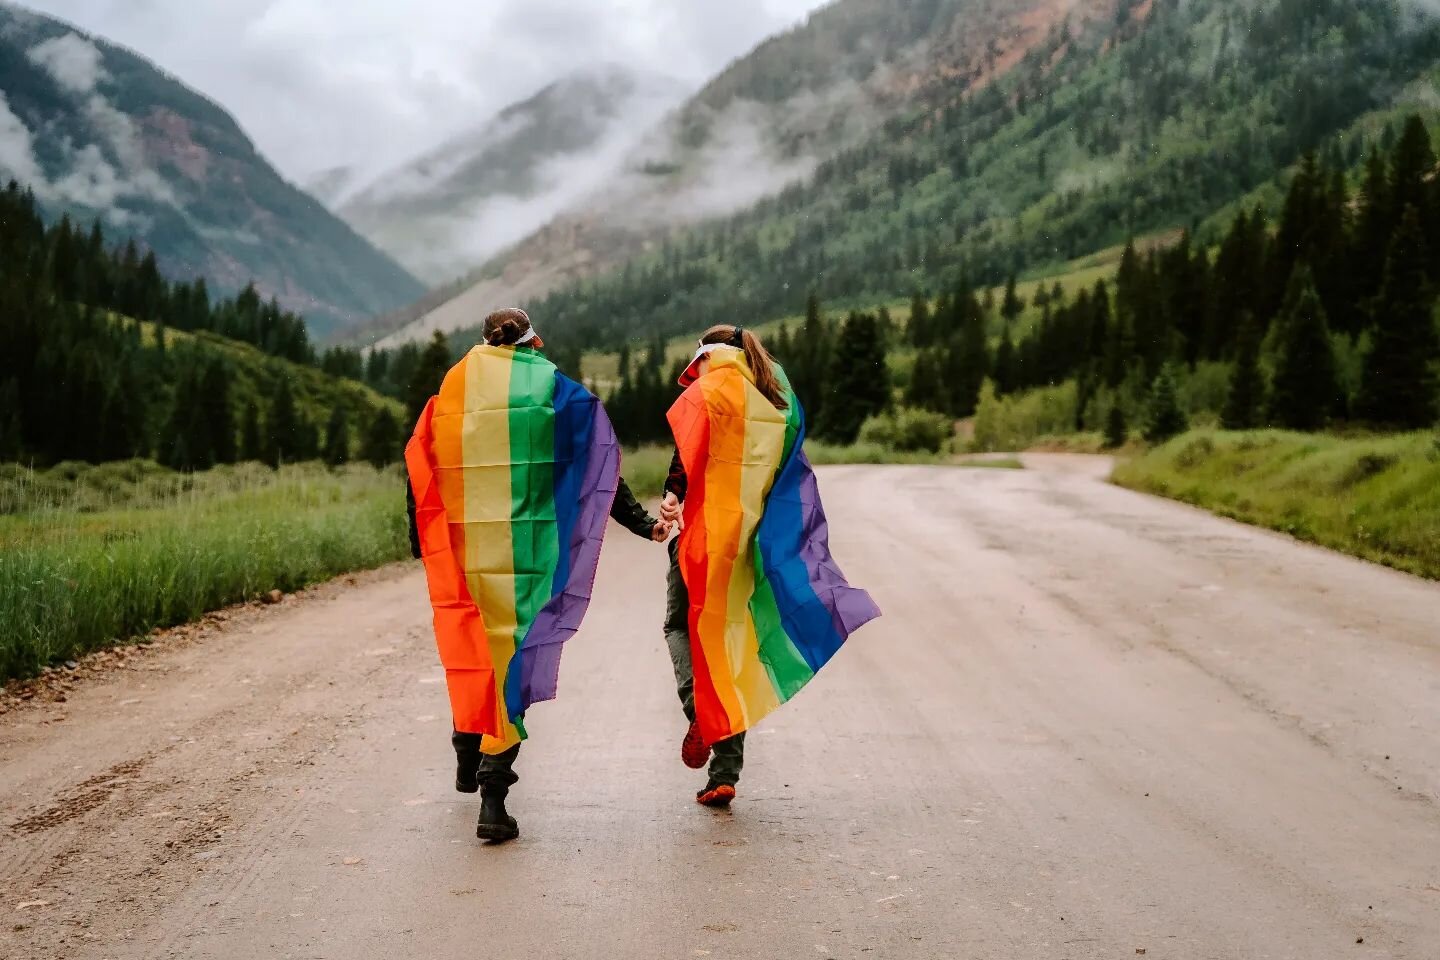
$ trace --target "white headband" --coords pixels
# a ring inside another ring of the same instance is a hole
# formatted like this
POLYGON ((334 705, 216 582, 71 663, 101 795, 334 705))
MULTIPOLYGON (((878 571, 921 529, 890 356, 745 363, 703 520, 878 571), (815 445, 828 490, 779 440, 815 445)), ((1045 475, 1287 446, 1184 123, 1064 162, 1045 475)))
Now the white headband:
POLYGON ((692 359, 691 364, 692 365, 704 357, 723 347, 732 346, 724 343, 712 343, 710 344, 701 344, 692 359))
POLYGON ((537 332, 532 324, 531 328, 515 342, 515 346, 523 345, 538 338, 537 332))

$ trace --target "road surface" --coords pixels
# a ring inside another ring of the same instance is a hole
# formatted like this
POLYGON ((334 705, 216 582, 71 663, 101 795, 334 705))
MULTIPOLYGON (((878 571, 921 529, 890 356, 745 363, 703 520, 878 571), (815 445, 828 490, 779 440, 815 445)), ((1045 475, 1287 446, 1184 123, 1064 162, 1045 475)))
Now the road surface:
POLYGON ((1097 461, 1033 457, 1030 471, 842 467, 821 473, 839 559, 886 609, 803 694, 753 734, 739 801, 728 815, 695 806, 699 777, 677 761, 682 724, 661 639, 663 551, 617 530, 608 539, 595 604, 563 667, 560 700, 534 709, 512 805, 524 832, 516 844, 484 848, 472 837, 477 800, 453 793, 447 710, 419 569, 408 564, 325 587, 272 608, 237 613, 199 639, 150 652, 67 696, 0 716, 0 955, 9 958, 435 958, 1119 958, 1437 958, 1440 948, 1440 587, 1104 484, 1097 461))

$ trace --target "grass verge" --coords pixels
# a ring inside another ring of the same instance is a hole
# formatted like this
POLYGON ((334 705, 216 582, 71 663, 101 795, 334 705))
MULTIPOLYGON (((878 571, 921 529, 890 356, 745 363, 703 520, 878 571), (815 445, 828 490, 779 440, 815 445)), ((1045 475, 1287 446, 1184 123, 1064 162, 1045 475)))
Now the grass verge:
POLYGON ((1196 430, 1117 467, 1112 479, 1120 485, 1197 505, 1227 517, 1281 531, 1302 539, 1425 577, 1440 579, 1440 440, 1428 433, 1368 438, 1350 438, 1271 431, 1240 433, 1196 430))
MULTIPOLYGON (((355 466, 333 472, 317 465, 298 465, 276 472, 251 464, 185 477, 145 465, 131 465, 138 479, 128 484, 116 478, 117 466, 88 468, 108 478, 103 484, 82 476, 61 484, 48 474, 7 467, 0 479, 0 499, 12 512, 0 517, 0 680, 31 675, 42 667, 163 627, 190 621, 211 610, 277 589, 287 591, 349 571, 371 568, 408 556, 400 473, 355 466), (55 492, 73 490, 73 500, 56 502, 55 492)), ((88 470, 68 465, 67 470, 85 475, 88 470)))

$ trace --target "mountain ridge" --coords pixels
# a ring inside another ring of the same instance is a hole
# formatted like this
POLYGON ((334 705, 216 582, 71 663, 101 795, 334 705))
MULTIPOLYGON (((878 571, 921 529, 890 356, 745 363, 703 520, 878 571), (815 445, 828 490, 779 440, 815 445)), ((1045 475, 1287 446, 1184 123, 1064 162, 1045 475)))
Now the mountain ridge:
POLYGON ((532 300, 657 249, 668 230, 741 209, 809 176, 821 161, 870 135, 901 112, 935 102, 959 89, 977 88, 1040 42, 1059 21, 1111 15, 1117 0, 877 0, 844 0, 813 12, 805 22, 767 40, 729 66, 647 136, 622 175, 607 185, 600 201, 568 210, 454 284, 417 304, 377 320, 363 331, 388 345, 459 327, 493 303, 532 300))
POLYGON ((224 108, 132 51, 57 19, 0 1, 0 179, 17 179, 33 191, 50 221, 64 214, 82 222, 97 218, 132 235, 159 257, 163 270, 179 279, 204 277, 221 292, 235 292, 253 280, 260 292, 308 318, 319 335, 334 333, 423 294, 415 279, 275 170, 224 108))

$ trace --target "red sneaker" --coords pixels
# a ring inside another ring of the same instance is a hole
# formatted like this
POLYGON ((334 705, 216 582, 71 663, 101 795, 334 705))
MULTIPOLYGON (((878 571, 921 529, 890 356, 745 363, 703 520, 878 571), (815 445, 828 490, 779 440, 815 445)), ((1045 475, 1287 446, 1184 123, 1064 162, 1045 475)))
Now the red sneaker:
POLYGON ((704 741, 697 722, 691 722, 681 746, 681 759, 686 766, 692 769, 701 769, 708 763, 711 753, 711 749, 704 741))
POLYGON ((714 808, 728 808, 736 796, 736 790, 733 785, 725 784, 715 784, 711 783, 697 794, 697 802, 702 805, 714 808))

